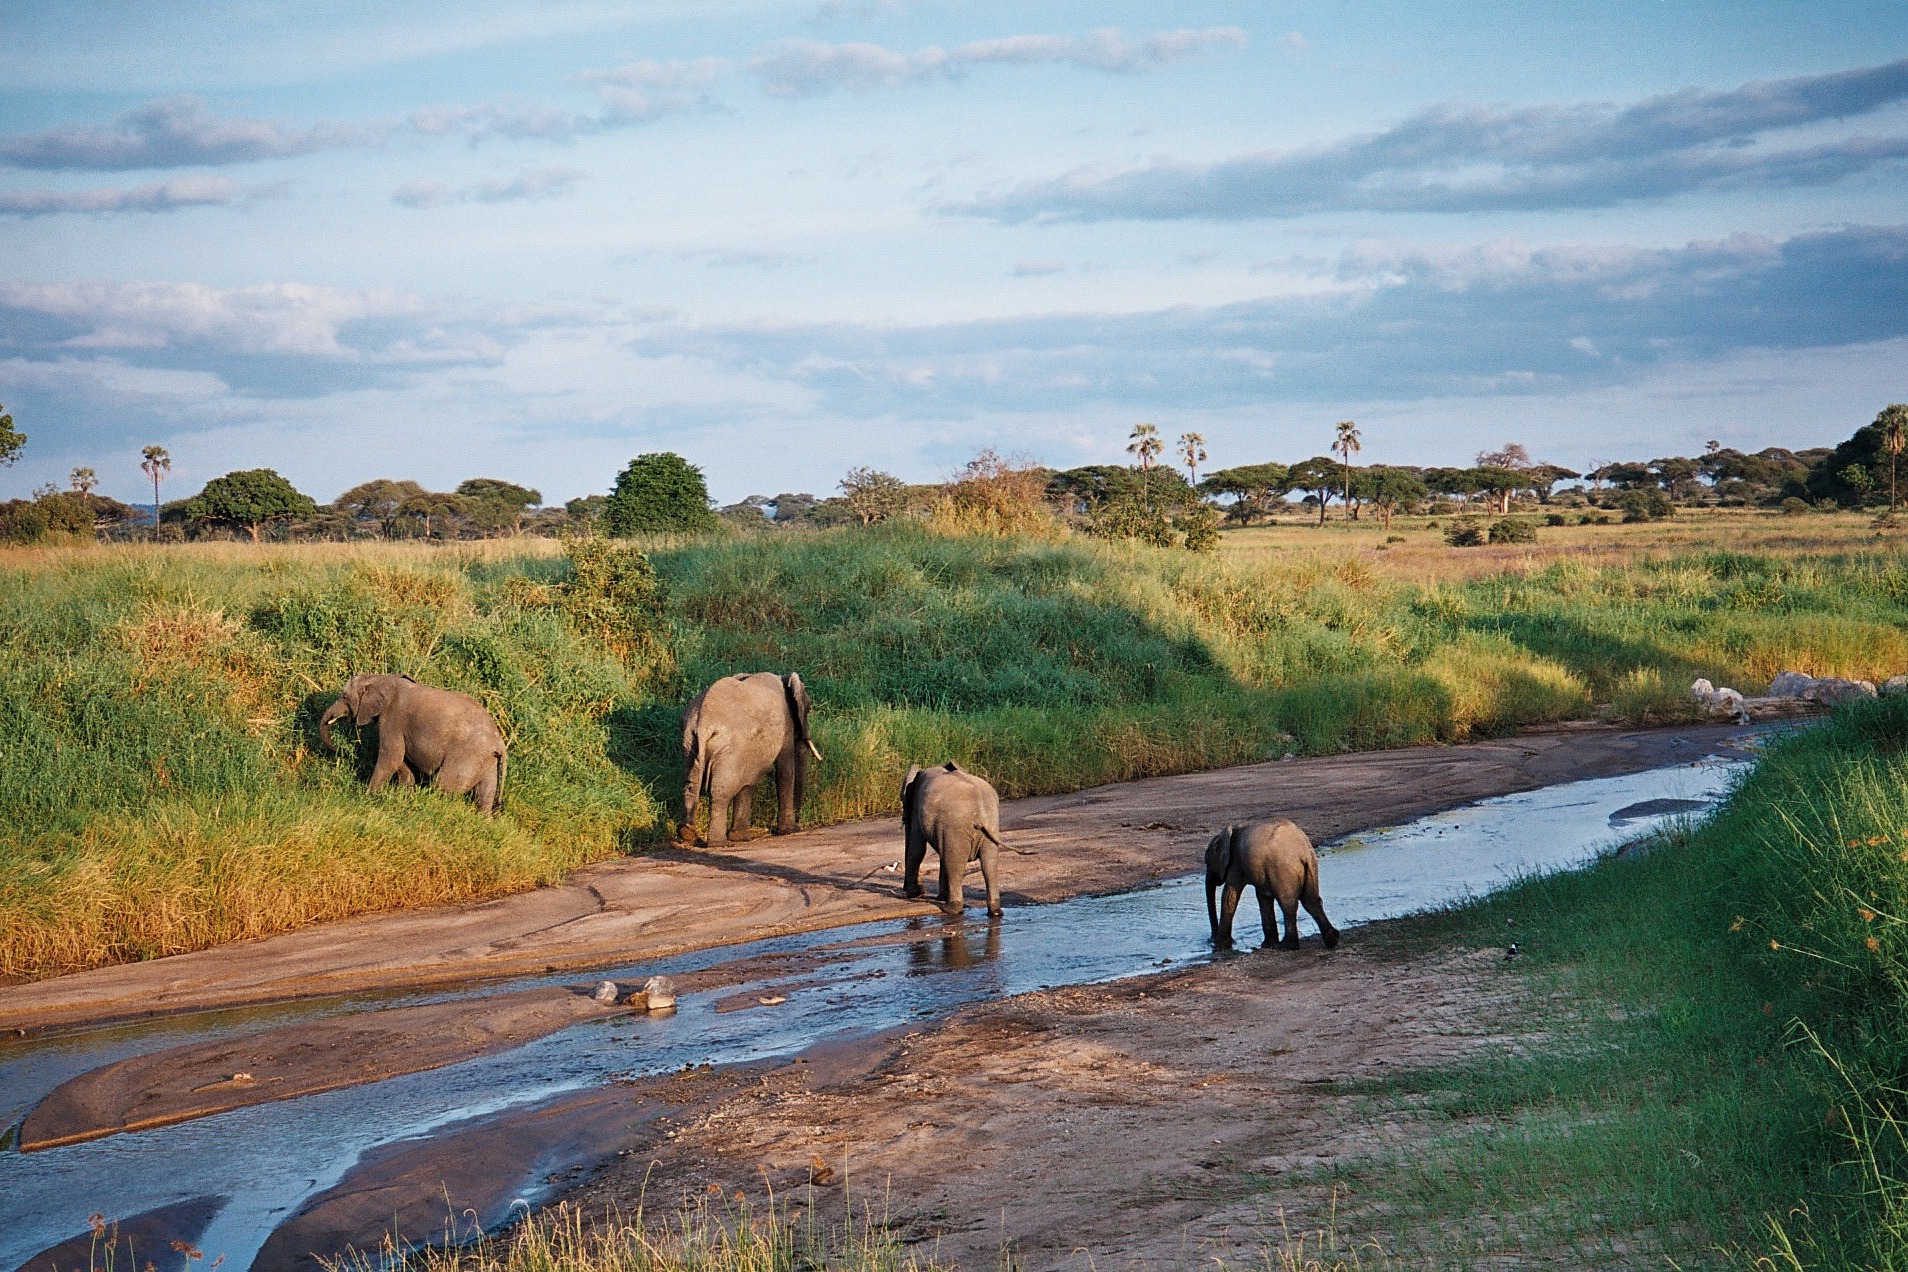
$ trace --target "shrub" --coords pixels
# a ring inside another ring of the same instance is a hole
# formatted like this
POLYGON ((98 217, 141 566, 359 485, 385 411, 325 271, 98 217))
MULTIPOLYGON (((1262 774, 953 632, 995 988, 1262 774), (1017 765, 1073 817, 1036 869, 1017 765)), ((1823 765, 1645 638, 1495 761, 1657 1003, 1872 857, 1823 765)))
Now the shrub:
POLYGON ((1674 506, 1668 496, 1660 489, 1634 489, 1625 492, 1619 502, 1625 523, 1641 523, 1670 517, 1674 515, 1674 506))
POLYGON ((1052 536, 1061 529, 1046 496, 1050 474, 1038 465, 1006 459, 990 448, 983 450, 945 484, 931 518, 938 528, 954 532, 1005 534, 1024 533, 1052 536))
POLYGON ((1554 527, 1561 527, 1567 525, 1567 518, 1562 513, 1548 513, 1545 518, 1545 524, 1554 527))
POLYGON ((1487 536, 1491 544, 1518 544, 1535 542, 1537 537, 1536 526, 1527 520, 1512 518, 1503 518, 1492 523, 1487 536))
POLYGON ((1801 498, 1792 496, 1782 500, 1779 511, 1786 516, 1798 516, 1807 514, 1810 510, 1809 504, 1801 498))
POLYGON ((1184 545, 1188 550, 1196 552, 1208 552, 1216 550, 1219 544, 1219 515, 1209 505, 1201 504, 1181 515, 1178 522, 1178 527, 1184 537, 1184 545))
POLYGON ((1464 520, 1452 524, 1445 532, 1446 543, 1453 547, 1471 547, 1484 545, 1487 541, 1486 529, 1474 520, 1464 520))
POLYGON ((1159 547, 1171 547, 1174 541, 1172 530, 1163 511, 1156 506, 1150 507, 1135 498, 1123 497, 1110 500, 1093 511, 1088 522, 1089 532, 1097 537, 1133 540, 1159 547))
POLYGON ((643 454, 630 462, 620 475, 604 509, 603 525, 608 534, 618 537, 661 532, 704 532, 717 528, 721 523, 711 509, 702 470, 672 452, 643 454))

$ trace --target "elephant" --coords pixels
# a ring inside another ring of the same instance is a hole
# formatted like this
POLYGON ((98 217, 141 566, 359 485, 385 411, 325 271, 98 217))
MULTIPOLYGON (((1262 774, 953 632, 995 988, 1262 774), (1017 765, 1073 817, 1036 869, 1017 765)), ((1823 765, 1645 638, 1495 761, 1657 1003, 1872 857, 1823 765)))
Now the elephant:
POLYGON ((420 684, 407 675, 360 675, 352 678, 319 721, 320 740, 327 750, 335 750, 331 725, 348 714, 359 729, 376 721, 380 744, 368 788, 374 792, 394 778, 403 787, 422 780, 451 795, 470 794, 480 812, 492 816, 500 803, 508 750, 498 726, 483 705, 469 695, 420 684))
POLYGON ((822 760, 809 732, 810 697, 798 673, 753 672, 728 676, 711 684, 684 709, 682 741, 687 763, 682 815, 677 834, 683 843, 694 843, 698 805, 705 787, 710 797, 710 820, 706 843, 712 847, 750 838, 750 806, 754 787, 771 769, 774 773, 779 807, 775 835, 795 831, 810 759, 822 760))
POLYGON ((997 860, 1000 847, 998 794, 988 782, 950 762, 936 768, 911 767, 904 781, 901 796, 905 848, 904 897, 913 898, 922 895, 918 874, 930 844, 940 854, 939 900, 945 913, 960 914, 965 908, 964 877, 969 861, 978 856, 987 892, 988 915, 1001 915, 997 860))
POLYGON ((1298 949, 1297 912, 1301 902, 1317 924, 1326 948, 1336 948, 1341 935, 1327 918, 1320 893, 1318 856, 1304 832, 1289 819, 1229 827, 1211 838, 1206 849, 1206 898, 1213 943, 1220 949, 1231 948, 1233 920, 1241 894, 1248 884, 1256 891, 1266 947, 1278 938, 1272 904, 1275 897, 1284 916, 1283 949, 1298 949), (1224 889, 1223 909, 1215 908, 1215 891, 1224 889))

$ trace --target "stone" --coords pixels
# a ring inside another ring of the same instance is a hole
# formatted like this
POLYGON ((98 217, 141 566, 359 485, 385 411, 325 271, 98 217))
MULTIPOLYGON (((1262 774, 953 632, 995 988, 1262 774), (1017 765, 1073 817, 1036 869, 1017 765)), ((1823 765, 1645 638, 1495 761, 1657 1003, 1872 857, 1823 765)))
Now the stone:
POLYGON ((1800 698, 1805 696, 1806 691, 1813 682, 1813 678, 1803 673, 1785 669, 1777 675, 1770 684, 1767 696, 1774 698, 1800 698))
POLYGON ((674 1009, 676 1003, 676 988, 672 980, 666 976, 659 975, 650 977, 645 983, 642 993, 646 1009, 652 1012, 674 1009))
POLYGON ((1875 686, 1868 681, 1852 681, 1831 677, 1813 680, 1801 696, 1809 700, 1827 704, 1832 704, 1878 696, 1875 686))
POLYGON ((621 996, 617 986, 613 981, 606 980, 599 983, 591 996, 596 1002, 607 1005, 615 1004, 621 996))
POLYGON ((1716 691, 1711 681, 1706 678, 1698 678, 1692 682, 1689 690, 1691 698, 1700 703, 1707 705, 1713 698, 1716 691))
POLYGON ((1880 688, 1880 693, 1885 696, 1891 696, 1899 694, 1908 693, 1908 675, 1895 675, 1886 679, 1880 688))
POLYGON ((1739 724, 1750 724, 1750 716, 1744 697, 1735 689, 1726 687, 1715 691, 1712 701, 1712 710, 1718 714, 1728 714, 1739 724))

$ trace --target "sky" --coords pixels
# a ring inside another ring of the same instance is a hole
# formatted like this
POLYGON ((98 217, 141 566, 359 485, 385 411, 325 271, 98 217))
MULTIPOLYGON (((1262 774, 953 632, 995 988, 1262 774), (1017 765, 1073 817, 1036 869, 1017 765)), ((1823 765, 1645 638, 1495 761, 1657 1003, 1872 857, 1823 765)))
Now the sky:
POLYGON ((163 444, 174 459, 168 499, 234 468, 273 467, 320 501, 379 476, 445 489, 480 475, 533 485, 549 503, 607 490, 632 456, 674 450, 702 468, 718 502, 793 491, 826 495, 856 465, 935 482, 985 447, 1060 467, 1121 461, 1134 423, 1204 436, 1208 469, 1323 453, 1340 419, 1359 423, 1365 463, 1461 464, 1508 441, 1568 467, 1734 447, 1833 445, 1908 393, 1908 6, 1897 2, 1305 3, 999 3, 994 0, 410 0, 405 4, 276 0, 0 0, 0 402, 30 442, 0 482, 5 499, 94 467, 102 494, 150 500, 140 448, 163 444))

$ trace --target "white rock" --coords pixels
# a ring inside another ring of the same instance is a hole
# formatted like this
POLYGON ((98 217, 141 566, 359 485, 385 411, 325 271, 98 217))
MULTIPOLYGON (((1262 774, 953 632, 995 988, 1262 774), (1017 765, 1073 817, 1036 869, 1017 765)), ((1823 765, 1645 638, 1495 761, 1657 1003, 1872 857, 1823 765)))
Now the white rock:
POLYGON ((1888 678, 1879 689, 1881 694, 1890 696, 1904 693, 1908 693, 1908 675, 1897 675, 1888 678))
POLYGON ((1805 696, 1806 691, 1814 681, 1812 677, 1800 672, 1786 670, 1779 673, 1770 684, 1767 696, 1774 698, 1800 698, 1805 696))
POLYGON ((1703 705, 1708 705, 1713 701, 1716 691, 1711 681, 1706 678, 1698 678, 1692 682, 1689 690, 1691 698, 1703 705))
POLYGON ((1716 691, 1712 700, 1712 710, 1718 714, 1727 714, 1733 717, 1738 724, 1750 724, 1750 716, 1743 695, 1734 689, 1725 687, 1716 691))
POLYGON ((614 982, 606 980, 597 985, 592 995, 593 1000, 599 1003, 607 1005, 616 1003, 620 996, 620 991, 614 982))
POLYGON ((1875 686, 1868 681, 1852 681, 1830 677, 1825 677, 1813 681, 1801 696, 1812 701, 1830 704, 1878 696, 1875 686))
POLYGON ((676 1000, 676 991, 673 981, 666 976, 657 975, 650 978, 646 981, 642 992, 648 1011, 657 1011, 675 1008, 676 1000))

